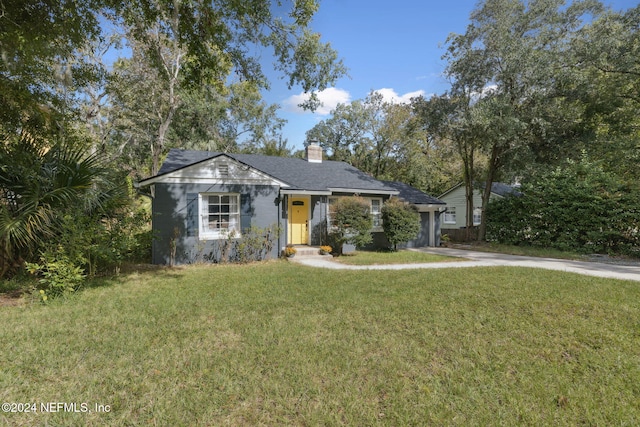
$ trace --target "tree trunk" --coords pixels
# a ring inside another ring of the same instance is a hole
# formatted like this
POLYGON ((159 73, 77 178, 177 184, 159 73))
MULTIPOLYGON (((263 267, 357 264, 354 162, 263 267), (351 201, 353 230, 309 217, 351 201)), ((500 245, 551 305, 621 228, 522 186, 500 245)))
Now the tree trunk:
POLYGON ((499 149, 496 143, 492 148, 491 157, 489 160, 482 198, 481 221, 478 232, 477 239, 479 241, 484 241, 486 238, 486 213, 488 204, 490 200, 491 190, 499 165, 499 149))

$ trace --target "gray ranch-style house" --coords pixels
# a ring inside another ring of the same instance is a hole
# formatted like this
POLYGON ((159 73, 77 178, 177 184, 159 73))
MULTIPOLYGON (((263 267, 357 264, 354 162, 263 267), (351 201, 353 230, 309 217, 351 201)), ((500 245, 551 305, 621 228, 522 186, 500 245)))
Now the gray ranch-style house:
MULTIPOLYGON (((278 229, 280 233, 273 237, 274 244, 269 257, 277 257, 287 244, 316 246, 330 244, 327 224, 331 223, 331 205, 338 197, 357 195, 370 200, 374 240, 372 247, 388 247, 381 225, 381 209, 384 201, 391 197, 400 197, 417 208, 421 215, 422 228, 418 237, 405 246, 412 247, 437 246, 440 242, 440 213, 444 210, 445 204, 406 184, 379 181, 344 162, 323 160, 322 148, 312 143, 307 149, 305 159, 246 154, 233 154, 203 151, 171 150, 157 175, 141 181, 139 187, 152 189, 152 226, 154 235, 152 260, 154 264, 181 264, 193 262, 204 254, 218 254, 221 241, 231 238, 238 239, 251 227, 278 229)), ((344 246, 346 252, 356 248, 344 246)), ((207 258, 215 262, 215 255, 207 258)))

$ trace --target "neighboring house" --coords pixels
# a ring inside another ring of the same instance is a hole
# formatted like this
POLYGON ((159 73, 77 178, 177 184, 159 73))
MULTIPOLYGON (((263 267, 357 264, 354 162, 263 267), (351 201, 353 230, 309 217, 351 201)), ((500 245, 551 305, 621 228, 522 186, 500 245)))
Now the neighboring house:
MULTIPOLYGON (((309 145, 305 159, 245 154, 231 154, 203 151, 171 150, 157 175, 141 181, 139 187, 153 187, 152 218, 154 236, 152 261, 156 264, 185 263, 195 260, 198 254, 212 254, 223 240, 231 235, 242 239, 242 232, 253 226, 263 228, 277 226, 281 232, 277 237, 271 256, 276 258, 286 244, 303 245, 327 244, 332 202, 341 196, 360 195, 370 201, 374 225, 373 232, 377 242, 383 242, 377 235, 383 233, 380 220, 382 203, 390 197, 409 193, 410 186, 401 187, 379 181, 344 162, 323 161, 321 148, 316 145, 309 145)), ((409 200, 425 213, 421 234, 410 246, 435 246, 439 244, 438 218, 442 203, 414 189, 409 200), (425 197, 419 199, 417 192, 425 197)), ((345 247, 345 251, 353 250, 353 247, 345 247)))
MULTIPOLYGON (((447 207, 442 217, 442 231, 453 229, 457 229, 466 227, 466 199, 464 183, 459 183, 438 197, 441 200, 446 203, 447 207)), ((482 189, 474 189, 473 198, 473 225, 476 226, 480 225, 482 218, 482 189)), ((492 186, 490 197, 490 201, 497 198, 503 198, 508 194, 516 191, 513 187, 503 183, 495 182, 492 186)))

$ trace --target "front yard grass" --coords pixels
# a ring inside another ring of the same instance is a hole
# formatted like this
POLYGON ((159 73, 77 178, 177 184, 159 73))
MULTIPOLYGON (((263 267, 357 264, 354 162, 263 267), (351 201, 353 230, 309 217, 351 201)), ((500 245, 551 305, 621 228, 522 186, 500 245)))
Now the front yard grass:
POLYGON ((446 256, 415 251, 403 250, 393 252, 389 251, 357 251, 334 258, 335 261, 351 265, 369 265, 398 264, 428 263, 439 262, 465 261, 464 258, 446 256))
POLYGON ((44 305, 0 308, 0 397, 2 402, 36 402, 86 403, 92 412, 0 413, 0 425, 84 425, 93 426, 170 425, 177 426, 220 425, 636 425, 640 424, 640 287, 635 283, 544 270, 501 267, 462 269, 383 271, 332 271, 276 261, 263 264, 192 267, 127 275, 79 293, 75 298, 44 305), (94 412, 95 404, 109 405, 109 412, 94 412))

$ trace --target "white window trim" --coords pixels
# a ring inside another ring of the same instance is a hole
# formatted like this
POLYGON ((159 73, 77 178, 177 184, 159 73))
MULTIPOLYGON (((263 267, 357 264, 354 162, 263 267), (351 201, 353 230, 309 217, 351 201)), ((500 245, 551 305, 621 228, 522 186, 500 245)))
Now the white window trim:
POLYGON ((240 203, 241 199, 239 193, 200 193, 198 199, 198 216, 199 236, 200 240, 215 240, 226 239, 230 237, 237 238, 241 238, 241 208, 240 203), (229 213, 229 216, 236 216, 235 226, 226 229, 214 230, 210 230, 205 227, 205 221, 208 216, 208 211, 205 212, 205 204, 208 208, 209 203, 208 198, 210 196, 227 196, 236 198, 237 213, 229 213))
POLYGON ((374 197, 373 198, 369 198, 370 208, 370 212, 372 219, 372 224, 374 221, 375 216, 378 216, 379 220, 379 224, 378 226, 374 225, 373 224, 372 231, 377 232, 383 231, 382 220, 382 212, 383 202, 382 198, 374 197), (373 211, 373 205, 372 201, 375 200, 379 202, 379 212, 375 213, 373 211))
POLYGON ((327 198, 326 211, 326 217, 327 227, 328 231, 333 231, 337 228, 332 224, 330 209, 331 202, 333 199, 334 203, 340 197, 336 196, 330 196, 327 198))
POLYGON ((454 207, 450 207, 452 208, 447 208, 447 209, 444 213, 443 223, 446 224, 456 224, 456 208, 454 207), (453 217, 452 218, 454 219, 447 219, 449 218, 453 217))
POLYGON ((479 225, 481 224, 482 216, 482 208, 476 207, 473 211, 473 224, 474 226, 479 225), (476 218, 478 218, 478 221, 476 221, 476 218))

